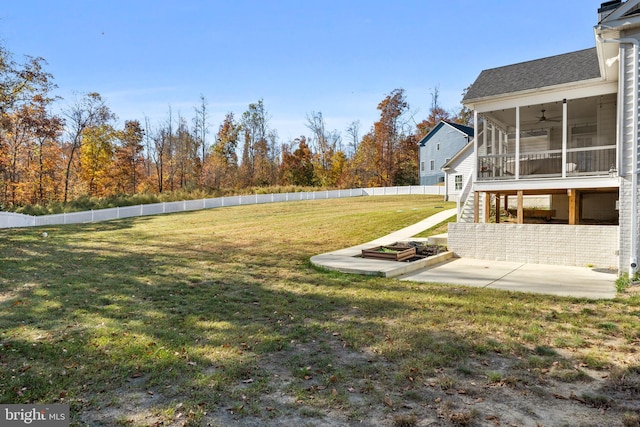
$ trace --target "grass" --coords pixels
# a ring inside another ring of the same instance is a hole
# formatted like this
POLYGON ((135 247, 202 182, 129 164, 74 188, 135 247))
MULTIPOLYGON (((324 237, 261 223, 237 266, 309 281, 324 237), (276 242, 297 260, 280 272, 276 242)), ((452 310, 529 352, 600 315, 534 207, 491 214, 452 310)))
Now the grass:
MULTIPOLYGON (((236 418, 257 417, 262 420, 298 414, 306 424, 333 411, 352 419, 370 416, 372 404, 391 420, 401 401, 430 393, 439 396, 487 379, 496 383, 507 378, 530 383, 554 366, 569 367, 582 363, 603 371, 621 360, 633 359, 640 334, 640 301, 636 295, 607 302, 514 293, 324 272, 310 267, 308 260, 312 255, 365 242, 414 223, 452 205, 426 196, 394 196, 247 206, 91 224, 0 231, 0 403, 70 403, 74 426, 97 420, 109 424, 144 425, 182 420, 189 425, 202 425, 214 413, 236 418)), ((480 415, 474 412, 452 414, 451 421, 464 426, 480 415)), ((610 390, 628 390, 629 382, 618 381, 610 390)), ((411 426, 413 415, 395 422, 411 426)))

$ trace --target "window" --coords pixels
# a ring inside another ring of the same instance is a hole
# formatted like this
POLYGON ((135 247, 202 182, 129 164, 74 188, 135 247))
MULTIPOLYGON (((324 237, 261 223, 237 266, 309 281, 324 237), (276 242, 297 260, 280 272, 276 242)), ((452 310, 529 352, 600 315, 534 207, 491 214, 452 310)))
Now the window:
POLYGON ((421 171, 424 172, 425 170, 425 162, 423 162, 425 161, 421 162, 421 171))
POLYGON ((462 190, 462 182, 463 176, 461 175, 455 175, 454 180, 455 178, 455 190, 462 190))
POLYGON ((430 171, 434 171, 435 169, 435 160, 430 160, 430 171))

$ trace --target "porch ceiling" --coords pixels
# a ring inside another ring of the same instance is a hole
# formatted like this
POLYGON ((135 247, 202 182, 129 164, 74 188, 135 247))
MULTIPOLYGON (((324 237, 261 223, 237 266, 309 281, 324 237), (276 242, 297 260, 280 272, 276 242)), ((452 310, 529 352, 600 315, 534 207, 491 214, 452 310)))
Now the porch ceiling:
MULTIPOLYGON (((563 105, 563 101, 561 100, 556 102, 530 105, 520 108, 520 113, 521 127, 537 127, 550 128, 562 125, 563 105), (541 121, 542 114, 542 110, 545 110, 544 115, 546 121, 541 121)), ((595 121, 598 100, 593 98, 585 98, 583 99, 568 100, 568 104, 569 112, 572 117, 593 117, 595 121)), ((510 108, 483 113, 484 116, 509 131, 514 131, 516 122, 516 113, 515 108, 510 108)))

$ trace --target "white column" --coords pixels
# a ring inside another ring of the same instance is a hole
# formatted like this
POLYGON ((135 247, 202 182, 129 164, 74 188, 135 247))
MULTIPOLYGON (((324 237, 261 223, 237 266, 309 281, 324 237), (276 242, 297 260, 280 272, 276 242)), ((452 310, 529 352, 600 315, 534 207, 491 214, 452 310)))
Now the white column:
POLYGON ((567 117, 568 111, 567 101, 565 98, 563 101, 563 107, 562 130, 562 177, 565 178, 567 171, 567 155, 568 133, 568 115, 567 117))
POLYGON ((516 143, 515 150, 515 179, 520 179, 520 108, 518 105, 516 108, 516 136, 515 145, 516 143))

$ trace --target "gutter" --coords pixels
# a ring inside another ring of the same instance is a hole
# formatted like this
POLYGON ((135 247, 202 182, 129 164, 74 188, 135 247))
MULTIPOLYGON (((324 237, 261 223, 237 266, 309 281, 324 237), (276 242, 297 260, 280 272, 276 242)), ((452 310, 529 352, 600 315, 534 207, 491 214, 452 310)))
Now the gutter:
MULTIPOLYGON (((639 172, 638 163, 638 109, 639 103, 638 99, 639 85, 640 41, 632 38, 610 39, 605 39, 598 35, 597 38, 599 42, 608 43, 631 44, 634 48, 634 56, 633 111, 633 139, 632 156, 633 160, 632 175, 631 230, 631 248, 628 274, 631 279, 637 271, 637 262, 638 220, 637 216, 638 208, 638 176, 639 172)), ((619 156, 622 154, 620 149, 619 156)), ((623 78, 618 80, 622 82, 623 78)))

